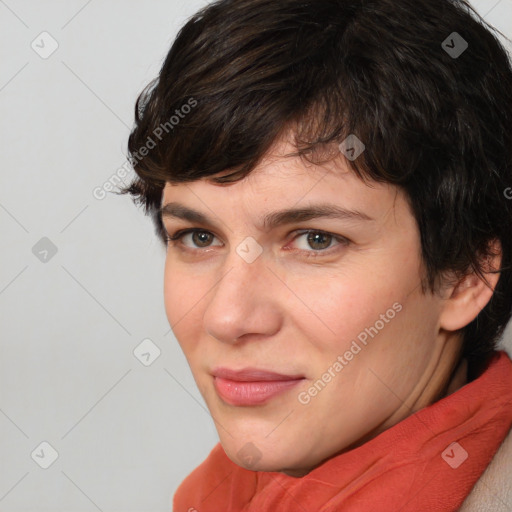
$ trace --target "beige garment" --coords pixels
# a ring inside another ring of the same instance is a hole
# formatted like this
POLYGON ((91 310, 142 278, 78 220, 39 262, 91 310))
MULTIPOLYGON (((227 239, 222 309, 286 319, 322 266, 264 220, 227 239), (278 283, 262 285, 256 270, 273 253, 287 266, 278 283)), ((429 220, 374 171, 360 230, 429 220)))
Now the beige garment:
POLYGON ((512 431, 511 429, 488 467, 481 477, 477 482, 458 512, 512 512, 512 431))

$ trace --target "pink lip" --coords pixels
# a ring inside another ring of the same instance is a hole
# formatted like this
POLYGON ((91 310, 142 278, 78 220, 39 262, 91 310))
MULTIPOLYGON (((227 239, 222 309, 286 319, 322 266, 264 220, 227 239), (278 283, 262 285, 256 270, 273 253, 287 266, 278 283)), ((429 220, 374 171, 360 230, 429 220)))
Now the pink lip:
POLYGON ((239 371, 222 368, 218 368, 212 372, 214 379, 214 383, 216 390, 219 395, 226 403, 237 406, 246 406, 263 404, 272 398, 295 386, 305 378, 301 375, 286 375, 253 368, 247 368, 239 371))

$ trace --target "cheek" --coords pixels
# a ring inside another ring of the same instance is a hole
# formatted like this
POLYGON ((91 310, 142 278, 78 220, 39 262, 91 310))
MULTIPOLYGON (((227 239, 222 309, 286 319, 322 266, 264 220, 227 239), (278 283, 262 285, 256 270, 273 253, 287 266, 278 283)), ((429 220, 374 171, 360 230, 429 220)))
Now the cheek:
POLYGON ((201 313, 201 299, 205 294, 202 290, 201 281, 195 280, 188 274, 180 271, 179 267, 166 264, 164 275, 164 284, 163 288, 164 296, 164 302, 167 318, 170 326, 182 348, 186 348, 189 339, 196 338, 193 334, 193 330, 201 325, 198 320, 201 313))
POLYGON ((346 373, 351 383, 357 383, 358 390, 354 388, 354 393, 360 393, 369 397, 380 397, 382 408, 399 405, 394 396, 406 397, 417 384, 436 351, 436 309, 429 297, 425 297, 418 291, 410 295, 404 291, 401 295, 397 293, 385 300, 380 302, 381 308, 374 311, 360 324, 353 338, 361 349, 353 356, 346 373))
POLYGON ((171 327, 175 324, 180 316, 180 308, 182 307, 178 299, 181 293, 182 284, 182 280, 178 278, 175 273, 170 271, 170 266, 166 263, 164 275, 164 285, 163 289, 164 293, 164 303, 167 317, 171 327))
MULTIPOLYGON (((366 365, 370 363, 394 368, 398 350, 404 359, 418 357, 423 360, 425 345, 420 341, 431 340, 434 331, 432 321, 428 314, 431 307, 419 294, 414 284, 418 279, 417 262, 410 260, 399 263, 388 261, 386 265, 372 265, 367 268, 352 267, 350 272, 342 271, 320 272, 304 280, 295 279, 289 283, 297 298, 293 298, 293 322, 315 348, 318 357, 313 364, 317 371, 325 371, 338 355, 343 355, 349 351, 347 357, 366 365), (411 336, 410 332, 415 332, 417 336, 411 336)), ((355 363, 349 363, 353 369, 355 363)))
POLYGON ((319 274, 306 280, 297 280, 289 285, 294 292, 291 303, 294 321, 303 333, 307 333, 320 344, 337 349, 341 349, 353 339, 361 330, 377 321, 380 313, 384 313, 393 303, 386 290, 376 288, 373 278, 365 280, 364 275, 356 273, 349 274, 337 272, 319 274))

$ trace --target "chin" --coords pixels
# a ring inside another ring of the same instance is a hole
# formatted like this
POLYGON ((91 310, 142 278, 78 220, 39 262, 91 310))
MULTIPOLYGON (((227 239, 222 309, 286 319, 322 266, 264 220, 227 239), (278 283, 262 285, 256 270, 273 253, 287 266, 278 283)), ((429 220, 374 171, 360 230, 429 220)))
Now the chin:
POLYGON ((225 449, 227 455, 234 463, 243 468, 250 471, 273 472, 279 472, 283 471, 283 462, 274 454, 271 460, 264 459, 262 454, 262 459, 248 457, 247 455, 242 455, 236 450, 232 452, 225 449))
POLYGON ((234 463, 243 468, 252 471, 275 472, 282 472, 294 476, 302 476, 308 472, 303 470, 297 460, 291 460, 290 454, 294 453, 294 450, 290 448, 280 452, 273 443, 271 445, 267 440, 263 439, 261 441, 249 441, 245 442, 240 437, 234 444, 232 440, 220 440, 226 454, 234 463))

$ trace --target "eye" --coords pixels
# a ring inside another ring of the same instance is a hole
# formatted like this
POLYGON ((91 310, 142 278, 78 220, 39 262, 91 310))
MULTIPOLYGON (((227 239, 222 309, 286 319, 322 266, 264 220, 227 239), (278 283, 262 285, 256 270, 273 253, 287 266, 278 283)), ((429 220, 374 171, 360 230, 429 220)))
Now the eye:
MULTIPOLYGON (((292 242, 297 244, 297 240, 304 240, 299 244, 298 252, 302 253, 307 257, 319 257, 339 250, 350 244, 350 241, 344 237, 323 231, 313 230, 305 230, 300 232, 293 238, 292 242)), ((171 236, 165 233, 165 239, 168 244, 172 244, 177 246, 183 250, 195 252, 217 246, 222 246, 222 243, 213 246, 212 243, 216 238, 211 232, 197 228, 192 228, 178 231, 171 236)))
MULTIPOLYGON (((306 235, 306 239, 305 240, 307 245, 315 250, 323 250, 328 249, 334 239, 334 236, 321 232, 309 231, 304 233, 303 233, 296 237, 295 241, 306 235)), ((303 250, 308 250, 307 247, 302 247, 303 250)))
POLYGON ((292 242, 297 243, 297 241, 302 239, 303 243, 299 244, 299 250, 306 253, 308 257, 312 256, 313 257, 320 256, 324 253, 332 253, 330 249, 335 248, 335 250, 339 249, 339 246, 345 246, 349 244, 349 240, 343 237, 322 231, 309 230, 299 233, 292 242))
POLYGON ((196 249, 194 248, 201 249, 208 248, 215 237, 213 234, 205 230, 197 229, 185 229, 177 232, 171 236, 166 233, 166 242, 179 242, 179 244, 189 248, 196 249), (189 245, 183 242, 188 238, 192 243, 192 245, 189 245))

